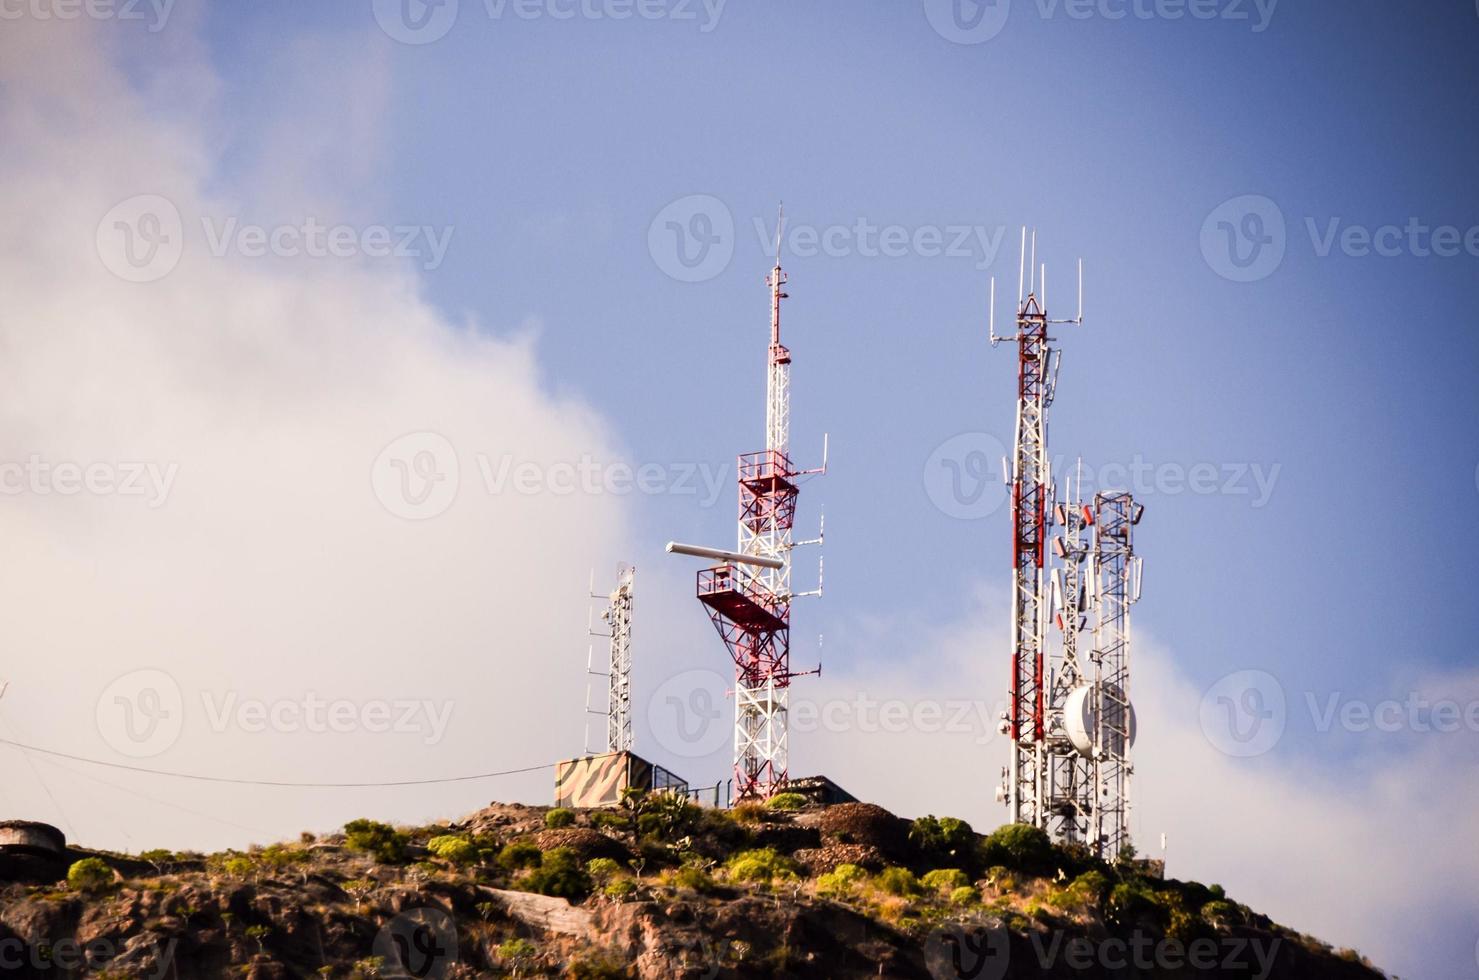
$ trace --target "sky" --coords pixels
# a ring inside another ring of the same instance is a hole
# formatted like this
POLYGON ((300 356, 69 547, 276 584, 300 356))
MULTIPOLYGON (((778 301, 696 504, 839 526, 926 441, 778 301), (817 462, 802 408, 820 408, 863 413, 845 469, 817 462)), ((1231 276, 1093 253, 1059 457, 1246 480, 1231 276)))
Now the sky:
POLYGON ((734 455, 763 448, 767 274, 782 200, 796 461, 829 470, 804 484, 797 526, 809 538, 826 513, 825 545, 796 552, 797 587, 811 588, 825 554, 825 595, 797 601, 794 661, 823 673, 796 682, 792 772, 819 772, 906 815, 952 812, 987 830, 1006 818, 992 797, 1007 753, 994 727, 1006 677, 1009 516, 996 459, 1011 447, 1015 362, 987 339, 991 279, 1006 333, 1023 225, 1035 228, 1053 316, 1074 316, 1082 259, 1084 324, 1056 328, 1062 362, 1049 439, 1060 477, 1082 464, 1085 489, 1131 489, 1143 503, 1144 598, 1135 608, 1136 840, 1180 877, 1222 882, 1236 899, 1406 976, 1479 976, 1479 867, 1465 821, 1479 803, 1475 574, 1479 551, 1478 204, 1479 9, 1470 3, 1051 0, 784 4, 681 0, 377 0, 336 5, 0 2, 0 344, 0 636, 0 737, 33 749, 0 748, 0 811, 55 823, 81 844, 114 848, 245 846, 367 815, 411 821, 453 818, 495 799, 549 800, 549 770, 426 786, 272 787, 204 783, 115 767, 284 782, 390 783, 540 767, 584 748, 589 613, 623 561, 636 565, 636 747, 699 786, 726 777, 729 664, 691 589, 695 563, 663 554, 665 541, 732 542, 734 455))

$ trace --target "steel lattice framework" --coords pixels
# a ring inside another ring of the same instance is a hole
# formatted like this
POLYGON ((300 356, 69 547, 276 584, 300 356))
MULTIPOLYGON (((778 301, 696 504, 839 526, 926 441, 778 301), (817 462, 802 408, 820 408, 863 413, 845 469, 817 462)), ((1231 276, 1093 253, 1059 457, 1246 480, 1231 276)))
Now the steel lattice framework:
POLYGON ((609 752, 629 751, 632 746, 632 734, 630 678, 632 662, 632 616, 635 568, 623 566, 619 571, 617 588, 610 594, 608 607, 603 616, 610 630, 610 656, 609 661, 607 742, 609 752))
MULTIPOLYGON (((607 677, 607 707, 603 713, 590 707, 591 694, 589 684, 587 690, 587 714, 602 714, 606 719, 606 752, 630 751, 633 743, 631 711, 632 621, 634 595, 635 567, 618 565, 617 586, 606 598, 607 604, 600 617, 607 628, 606 632, 588 631, 594 636, 606 637, 609 641, 608 670, 595 671, 588 658, 588 674, 607 677)), ((589 733, 587 729, 587 747, 589 747, 589 733)), ((593 593, 591 598, 603 598, 593 593)))
POLYGON ((1045 270, 1037 266, 1034 233, 1031 281, 1026 283, 1027 232, 1024 228, 1015 337, 997 337, 994 327, 995 285, 993 280, 991 341, 1012 340, 1017 344, 1018 376, 1014 455, 1007 477, 1012 499, 1013 551, 1010 702, 1001 724, 1012 745, 999 796, 1008 805, 1013 821, 1038 826, 1060 842, 1083 843, 1100 856, 1114 858, 1128 840, 1127 817, 1134 715, 1129 699, 1128 606, 1138 598, 1139 560, 1133 556, 1130 531, 1142 512, 1127 493, 1100 493, 1091 508, 1081 503, 1081 481, 1071 506, 1058 505, 1048 453, 1048 411, 1054 399, 1060 356, 1047 332, 1052 323, 1082 324, 1082 265, 1079 270, 1079 310, 1075 319, 1053 320, 1047 314, 1045 270), (1091 603, 1095 612, 1094 642, 1086 664, 1079 642, 1091 603), (1059 567, 1051 568, 1045 545, 1054 523, 1063 529, 1052 545, 1059 567), (1049 622, 1055 623, 1060 642, 1049 645, 1049 622))
POLYGON ((699 573, 697 592, 735 664, 734 799, 767 799, 786 784, 788 777, 788 700, 791 681, 800 674, 792 671, 790 661, 790 615, 792 599, 791 559, 799 477, 825 470, 796 470, 789 455, 791 353, 780 341, 780 310, 788 279, 778 257, 766 281, 770 294, 770 340, 767 359, 766 450, 738 457, 738 554, 768 561, 766 565, 729 560, 699 573))
POLYGON ((1129 841, 1130 784, 1133 766, 1130 756, 1136 720, 1130 700, 1130 607, 1140 598, 1141 562, 1133 550, 1133 527, 1139 522, 1143 509, 1128 492, 1097 493, 1094 504, 1094 529, 1093 576, 1095 621, 1093 639, 1092 715, 1098 722, 1094 725, 1090 768, 1093 801, 1087 812, 1086 841, 1098 856, 1115 859, 1129 841))
POLYGON ((1049 607, 1044 575, 1047 519, 1051 494, 1050 462, 1047 456, 1047 420, 1053 394, 1054 353, 1049 346, 1048 319, 1036 296, 1029 292, 1017 311, 1018 382, 1013 465, 1010 473, 1013 533, 1013 571, 1011 617, 1012 667, 1009 692, 1008 731, 1013 747, 1006 790, 1012 821, 1044 825, 1043 791, 1048 765, 1044 748, 1045 720, 1044 661, 1049 607))

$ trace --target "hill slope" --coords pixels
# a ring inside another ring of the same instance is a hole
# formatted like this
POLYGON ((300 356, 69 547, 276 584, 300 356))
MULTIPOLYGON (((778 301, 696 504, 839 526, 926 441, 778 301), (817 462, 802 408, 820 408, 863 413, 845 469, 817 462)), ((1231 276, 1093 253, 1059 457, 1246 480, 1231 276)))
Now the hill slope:
POLYGON ((704 810, 664 797, 632 798, 618 809, 574 812, 495 804, 456 823, 410 830, 355 820, 342 834, 210 856, 157 852, 128 856, 72 850, 45 879, 72 869, 67 881, 0 881, 0 972, 16 977, 378 977, 567 976, 595 978, 882 977, 982 980, 1025 977, 1225 977, 1360 980, 1383 976, 1351 952, 1338 953, 1226 899, 1218 887, 1158 879, 1144 862, 1107 866, 1017 826, 982 838, 957 820, 926 818, 909 823, 866 803, 825 808, 704 810))

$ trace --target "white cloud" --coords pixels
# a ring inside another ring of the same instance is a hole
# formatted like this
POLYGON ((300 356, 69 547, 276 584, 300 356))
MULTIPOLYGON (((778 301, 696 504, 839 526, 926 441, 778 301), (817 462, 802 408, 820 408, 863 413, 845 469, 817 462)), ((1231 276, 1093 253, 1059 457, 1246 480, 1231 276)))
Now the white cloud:
MULTIPOLYGON (((96 700, 117 676, 145 667, 166 671, 183 692, 181 737, 144 764, 177 771, 294 780, 366 781, 459 774, 544 763, 571 753, 584 678, 579 658, 587 568, 620 555, 626 514, 613 496, 487 493, 476 454, 538 462, 619 457, 611 433, 592 411, 541 388, 531 320, 512 333, 448 322, 420 297, 414 277, 392 261, 214 258, 204 246, 200 219, 319 195, 261 164, 226 201, 211 149, 210 100, 182 100, 161 116, 135 86, 156 90, 163 66, 141 80, 118 69, 118 52, 85 22, 20 22, 0 33, 0 131, 4 131, 0 278, 0 462, 144 464, 176 474, 161 505, 124 494, 0 493, 0 607, 6 643, 0 673, 11 682, 0 713, 0 735, 87 756, 138 762, 114 751, 95 723, 96 700), (251 733, 235 720, 215 733, 206 706, 230 694, 282 707, 307 699, 451 701, 447 734, 433 752, 417 734, 251 733), (461 488, 444 514, 421 521, 396 517, 375 496, 370 467, 389 442, 422 430, 443 435, 459 455, 461 488), (152 283, 125 282, 108 271, 95 244, 100 219, 120 201, 142 193, 165 196, 180 212, 185 245, 177 267, 152 283), (573 719, 551 725, 553 705, 573 719)), ((321 791, 229 788, 113 772, 0 750, 3 812, 58 822, 93 847, 220 846, 334 826, 357 814, 410 819, 457 815, 495 798, 548 796, 551 774, 425 789, 321 791)), ((330 115, 313 112, 320 143, 352 155, 374 106, 335 130, 330 115)), ((213 85, 198 63, 183 56, 178 69, 207 93, 213 85)), ((280 151, 293 127, 279 119, 265 144, 280 151)))

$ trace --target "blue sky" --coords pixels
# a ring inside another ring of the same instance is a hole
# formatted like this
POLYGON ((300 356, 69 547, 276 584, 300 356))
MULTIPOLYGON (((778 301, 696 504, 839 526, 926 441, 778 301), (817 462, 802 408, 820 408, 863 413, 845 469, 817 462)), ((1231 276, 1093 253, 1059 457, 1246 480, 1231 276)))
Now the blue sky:
MULTIPOLYGON (((1425 699, 1479 705, 1474 587, 1479 538, 1478 205, 1479 11, 1468 0, 1422 4, 1200 1, 1217 18, 1174 17, 1175 1, 853 4, 645 2, 653 18, 613 19, 623 0, 317 4, 180 2, 165 26, 28 19, 0 24, 0 157, 11 177, 0 199, 27 235, 1 237, 0 459, 143 460, 179 470, 169 501, 142 511, 110 498, 13 495, 0 471, 0 530, 15 558, 0 579, 13 649, 1 736, 94 757, 140 754, 107 726, 114 684, 159 669, 183 700, 185 734, 146 757, 165 770, 320 775, 487 771, 577 750, 587 568, 638 564, 638 695, 650 700, 729 669, 667 540, 732 541, 734 455, 762 448, 768 237, 785 200, 795 456, 813 466, 829 432, 831 472, 804 487, 801 530, 827 512, 827 597, 797 608, 797 663, 825 633, 825 678, 798 683, 797 697, 997 700, 1004 685, 1009 532, 992 457, 1012 441, 1014 357, 986 343, 987 283, 995 275, 1005 331, 1022 224, 1036 227, 1055 317, 1072 313, 1074 263, 1084 260, 1086 324, 1057 328, 1064 360, 1051 431, 1052 455, 1142 495, 1145 598, 1136 609, 1143 841, 1169 827, 1176 873, 1225 882, 1233 895, 1417 977, 1472 971, 1479 907, 1463 817, 1476 804, 1475 727, 1424 733, 1425 708, 1389 733, 1324 720, 1325 706, 1425 699), (210 725, 210 697, 300 697, 299 687, 357 701, 399 691, 459 706, 443 736, 323 738, 210 725), (585 455, 717 475, 719 491, 569 496, 478 493, 473 455, 560 462, 585 455), (359 230, 382 225, 451 232, 444 254, 339 262, 208 246, 225 222, 289 227, 309 217, 359 230), (407 521, 364 478, 406 434, 432 432, 461 456, 462 493, 439 520, 407 521), (1264 670, 1288 700, 1285 736, 1250 758, 1226 752, 1198 703, 1264 670), (143 286, 109 249, 114 214, 156 194, 184 215, 183 259, 143 286), (670 222, 716 238, 695 272, 682 264, 670 222), (400 11, 429 15, 437 36, 408 34, 400 11)), ((413 792, 239 791, 78 768, 10 752, 0 802, 102 847, 235 846, 375 812, 405 820, 446 818, 498 797, 544 801, 549 777, 413 792)), ((853 721, 795 741, 796 769, 822 769, 901 812, 955 811, 988 828, 1002 745, 915 730, 880 740, 853 721)), ((638 745, 699 784, 723 775, 728 751, 684 752, 638 708, 638 745)))
MULTIPOLYGON (((834 473, 807 492, 831 517, 829 599, 812 613, 821 629, 881 606, 945 618, 966 599, 965 580, 1007 570, 1007 511, 962 523, 932 505, 922 475, 936 445, 974 429, 1010 444, 1012 356, 983 344, 987 275, 1011 295, 1019 225, 1036 225, 1063 313, 1076 257, 1086 264, 1088 324, 1059 330, 1066 359, 1051 431, 1055 455, 1186 468, 1208 462, 1245 494, 1150 493, 1142 540, 1149 584, 1140 622, 1178 643, 1185 669, 1208 684, 1232 665, 1274 668, 1293 685, 1379 691, 1395 671, 1473 663, 1476 520, 1475 258, 1319 256, 1307 224, 1474 226, 1479 19, 1469 4, 1277 4, 1262 31, 1251 3, 1245 20, 1080 19, 1017 0, 999 36, 980 44, 954 44, 934 32, 919 5, 728 5, 711 31, 699 6, 692 21, 488 17, 481 3, 464 3, 451 32, 431 45, 400 45, 367 31, 360 6, 306 16, 296 5, 268 3, 211 10, 208 35, 227 87, 225 99, 247 114, 292 98, 262 56, 282 30, 354 36, 384 48, 390 95, 379 152, 362 177, 382 216, 456 227, 445 264, 425 276, 426 296, 453 318, 541 319, 540 364, 550 383, 605 412, 635 460, 724 462, 760 442, 765 258, 756 230, 783 197, 794 224, 1005 229, 994 266, 980 270, 981 256, 789 256, 797 452, 815 455, 824 429, 832 432, 834 473), (1203 219, 1224 200, 1249 193, 1274 200, 1289 225, 1286 259, 1268 278, 1245 284, 1219 278, 1198 248, 1203 219), (716 278, 689 284, 666 277, 644 245, 658 211, 690 193, 716 196, 735 215, 735 255, 716 278), (1244 466, 1275 474, 1266 503, 1260 499, 1244 466)), ((654 499, 641 514, 653 561, 666 538, 728 535, 727 517, 654 499)))

